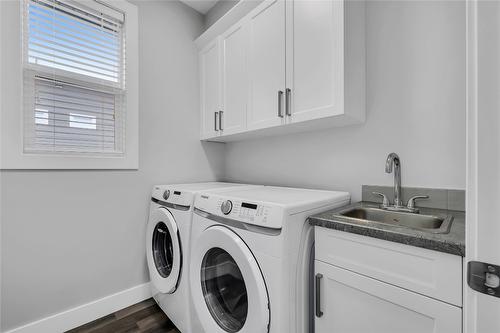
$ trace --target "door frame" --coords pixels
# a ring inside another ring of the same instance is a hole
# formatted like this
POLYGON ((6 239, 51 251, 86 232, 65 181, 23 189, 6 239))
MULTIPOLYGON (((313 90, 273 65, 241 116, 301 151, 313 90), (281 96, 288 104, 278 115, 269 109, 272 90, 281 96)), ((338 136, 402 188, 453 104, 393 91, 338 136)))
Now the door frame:
MULTIPOLYGON (((498 255, 485 256, 489 253, 485 247, 484 241, 500 237, 500 227, 486 228, 490 225, 499 224, 498 219, 485 218, 480 211, 484 206, 484 200, 490 200, 488 193, 484 193, 484 186, 480 186, 480 180, 479 173, 481 165, 487 165, 500 155, 492 152, 489 162, 485 160, 485 154, 479 156, 480 138, 480 116, 488 115, 483 105, 479 110, 479 103, 488 105, 489 100, 483 100, 479 93, 480 81, 489 77, 480 75, 479 33, 481 25, 486 23, 481 20, 479 5, 484 2, 477 0, 467 0, 466 5, 466 157, 466 254, 463 270, 463 292, 464 296, 463 319, 464 333, 500 332, 500 322, 496 317, 500 309, 500 299, 482 294, 471 289, 467 283, 467 262, 472 261, 482 261, 499 259, 498 255), (484 234, 487 228, 489 235, 484 234), (491 320, 484 320, 491 317, 491 320)), ((498 68, 488 68, 487 70, 497 76, 500 71, 500 62, 497 62, 498 68)), ((500 149, 498 140, 492 141, 493 151, 500 149)), ((496 185, 500 177, 496 176, 491 181, 492 186, 496 185)), ((483 136, 490 129, 482 129, 483 136)), ((496 14, 500 17, 500 5, 496 14)), ((500 39, 500 28, 496 35, 500 39)), ((500 261, 491 263, 499 265, 500 261)), ((493 252, 500 247, 496 246, 493 252)), ((496 42, 500 46, 500 40, 496 42)))
POLYGON ((464 333, 472 332, 476 325, 476 315, 477 305, 474 293, 469 287, 467 283, 467 262, 476 257, 476 249, 475 249, 477 214, 476 210, 477 186, 477 157, 476 153, 477 135, 477 61, 477 4, 475 0, 466 1, 466 222, 466 255, 463 264, 463 293, 464 297, 463 312, 463 323, 464 333))

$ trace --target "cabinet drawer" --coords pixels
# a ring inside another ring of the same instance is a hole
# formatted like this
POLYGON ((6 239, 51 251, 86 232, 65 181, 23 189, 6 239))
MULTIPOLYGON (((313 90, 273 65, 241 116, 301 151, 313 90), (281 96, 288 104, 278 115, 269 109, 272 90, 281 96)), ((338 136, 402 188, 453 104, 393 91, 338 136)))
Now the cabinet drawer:
POLYGON ((458 307, 369 278, 329 264, 316 260, 315 265, 317 296, 316 302, 315 333, 359 333, 363 332, 380 333, 456 333, 462 332, 462 309, 458 307))
POLYGON ((462 307, 462 257, 407 245, 392 242, 331 229, 315 227, 316 247, 316 259, 381 281, 462 307))

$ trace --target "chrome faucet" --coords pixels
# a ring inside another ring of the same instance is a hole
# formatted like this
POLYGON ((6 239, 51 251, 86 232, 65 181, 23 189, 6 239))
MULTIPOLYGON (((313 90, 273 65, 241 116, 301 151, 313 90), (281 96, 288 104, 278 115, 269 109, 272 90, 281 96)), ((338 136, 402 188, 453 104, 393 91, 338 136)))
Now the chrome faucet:
POLYGON ((401 162, 399 156, 395 153, 390 153, 386 159, 385 172, 390 173, 394 171, 394 207, 397 208, 403 206, 401 198, 401 162))
POLYGON ((390 202, 388 198, 385 194, 378 192, 371 192, 375 195, 382 196, 382 203, 381 208, 387 210, 407 212, 414 213, 418 213, 419 209, 415 207, 415 201, 418 199, 426 199, 430 198, 426 195, 418 195, 414 196, 409 199, 406 208, 403 204, 401 193, 401 162, 399 156, 395 153, 390 153, 387 158, 385 168, 386 173, 390 173, 394 171, 394 205, 390 205, 390 202))

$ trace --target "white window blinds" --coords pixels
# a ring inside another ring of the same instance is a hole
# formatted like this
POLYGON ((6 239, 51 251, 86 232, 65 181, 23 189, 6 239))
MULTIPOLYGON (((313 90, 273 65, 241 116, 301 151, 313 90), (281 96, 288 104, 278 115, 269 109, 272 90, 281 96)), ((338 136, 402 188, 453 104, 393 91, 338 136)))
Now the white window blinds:
POLYGON ((62 152, 93 152, 112 153, 123 150, 122 141, 120 137, 123 132, 124 121, 115 115, 116 105, 122 104, 120 95, 45 78, 34 77, 34 96, 29 98, 34 104, 26 106, 34 111, 25 122, 29 130, 25 132, 25 142, 29 143, 25 150, 52 152, 56 149, 62 152))
POLYGON ((24 0, 24 61, 25 65, 24 82, 24 150, 28 153, 72 153, 123 154, 125 126, 124 122, 125 80, 124 14, 97 1, 48 0, 24 0))

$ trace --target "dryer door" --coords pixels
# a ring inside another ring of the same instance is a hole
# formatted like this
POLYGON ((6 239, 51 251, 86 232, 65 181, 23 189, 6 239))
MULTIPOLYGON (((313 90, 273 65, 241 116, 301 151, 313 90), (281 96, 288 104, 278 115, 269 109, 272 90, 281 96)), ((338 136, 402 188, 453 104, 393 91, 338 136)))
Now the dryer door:
POLYGON ((171 213, 165 208, 161 207, 152 212, 147 227, 146 240, 148 268, 153 285, 162 293, 172 293, 176 290, 179 281, 182 263, 182 255, 179 231, 178 227, 171 213))
POLYGON ((191 264, 190 282, 192 293, 192 298, 201 326, 205 328, 205 332, 216 333, 234 332, 247 333, 261 333, 268 332, 269 318, 269 302, 265 282, 257 262, 249 249, 239 236, 229 229, 222 226, 214 226, 205 230, 198 239, 194 240, 191 264))

